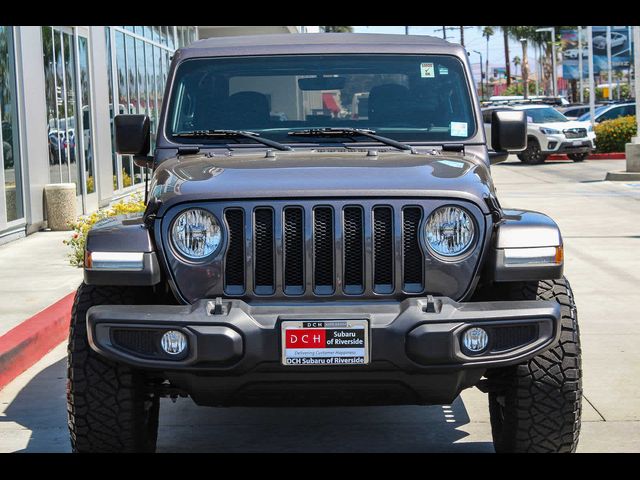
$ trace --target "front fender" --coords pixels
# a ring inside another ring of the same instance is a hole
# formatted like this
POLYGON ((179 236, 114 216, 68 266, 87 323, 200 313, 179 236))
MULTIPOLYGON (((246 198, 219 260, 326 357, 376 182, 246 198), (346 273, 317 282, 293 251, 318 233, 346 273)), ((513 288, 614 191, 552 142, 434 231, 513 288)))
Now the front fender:
POLYGON ((149 286, 158 284, 161 280, 161 274, 152 237, 141 215, 121 215, 105 219, 95 224, 86 237, 84 278, 85 284, 98 285, 114 285, 149 286))
POLYGON ((493 280, 497 282, 528 281, 555 279, 561 278, 563 274, 563 243, 561 233, 556 223, 548 216, 538 212, 522 210, 503 210, 503 219, 498 225, 494 244, 490 258, 492 269, 493 280))

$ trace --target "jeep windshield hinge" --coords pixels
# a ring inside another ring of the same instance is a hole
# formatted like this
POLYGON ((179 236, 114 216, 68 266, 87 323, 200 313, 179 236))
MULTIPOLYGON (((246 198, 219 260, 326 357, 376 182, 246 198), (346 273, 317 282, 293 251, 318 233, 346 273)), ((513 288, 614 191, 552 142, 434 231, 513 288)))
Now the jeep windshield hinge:
POLYGON ((464 154, 465 150, 464 144, 443 144, 442 149, 443 152, 459 152, 464 154))

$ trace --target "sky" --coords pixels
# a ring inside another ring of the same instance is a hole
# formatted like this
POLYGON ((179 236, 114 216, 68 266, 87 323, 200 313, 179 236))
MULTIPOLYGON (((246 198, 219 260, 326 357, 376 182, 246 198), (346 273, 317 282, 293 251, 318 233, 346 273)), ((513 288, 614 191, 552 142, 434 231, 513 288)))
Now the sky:
MULTIPOLYGON (((470 61, 475 76, 479 79, 480 71, 479 67, 480 57, 472 51, 476 50, 482 53, 483 62, 486 62, 487 43, 482 34, 482 26, 465 27, 464 35, 465 39, 465 48, 471 52, 470 61)), ((502 31, 494 28, 494 33, 489 42, 489 71, 494 67, 504 67, 504 44, 502 31)), ((354 33, 378 33, 405 34, 405 26, 354 26, 354 33)), ((430 35, 442 38, 442 26, 409 26, 409 35, 430 35)), ((509 54, 512 60, 516 55, 522 58, 522 47, 520 42, 510 39, 509 54)), ((447 30, 447 41, 460 43, 459 26, 451 26, 451 30, 447 30)), ((528 49, 529 67, 532 72, 536 72, 536 52, 531 45, 528 49)), ((518 76, 521 71, 518 67, 518 76)), ((513 73, 513 62, 512 64, 512 75, 513 73)))

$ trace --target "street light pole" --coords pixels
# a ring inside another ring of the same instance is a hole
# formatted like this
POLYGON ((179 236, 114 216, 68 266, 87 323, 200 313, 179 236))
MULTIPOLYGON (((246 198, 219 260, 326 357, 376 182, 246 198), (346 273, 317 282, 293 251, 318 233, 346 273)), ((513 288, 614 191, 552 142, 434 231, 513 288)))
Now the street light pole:
POLYGON ((608 100, 612 100, 613 96, 612 93, 612 68, 611 45, 611 27, 607 25, 606 30, 606 42, 607 50, 608 72, 608 100))
POLYGON ((483 70, 483 64, 482 53, 476 50, 472 50, 472 51, 480 56, 480 63, 481 77, 480 81, 481 87, 481 96, 484 101, 485 98, 485 91, 483 79, 484 75, 483 70))
POLYGON ((640 68, 640 26, 633 26, 633 38, 634 60, 635 86, 635 93, 636 113, 637 133, 635 139, 635 143, 640 143, 640 80, 639 76, 640 68))
POLYGON ((579 87, 580 93, 579 97, 580 99, 580 103, 584 103, 583 84, 583 77, 582 42, 582 27, 578 25, 578 51, 579 65, 578 70, 579 68, 579 87))
POLYGON ((595 104, 595 98, 596 94, 594 84, 593 50, 593 43, 592 26, 587 26, 588 56, 588 70, 589 92, 590 116, 590 120, 592 128, 595 126, 594 118, 595 104))
POLYGON ((405 35, 409 35, 409 26, 405 26, 405 35))

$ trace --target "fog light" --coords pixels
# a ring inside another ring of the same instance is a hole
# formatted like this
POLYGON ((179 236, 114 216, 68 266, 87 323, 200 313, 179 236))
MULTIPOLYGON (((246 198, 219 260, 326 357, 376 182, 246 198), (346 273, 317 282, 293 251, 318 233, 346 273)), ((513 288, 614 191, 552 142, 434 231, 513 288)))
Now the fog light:
POLYGON ((177 355, 182 353, 187 347, 187 339, 185 335, 181 332, 173 330, 165 332, 161 340, 161 345, 164 351, 169 354, 173 355, 177 355))
POLYGON ((488 343, 488 336, 485 330, 481 328, 475 327, 467 330, 463 335, 463 344, 466 349, 471 352, 476 353, 480 352, 486 348, 488 343))

